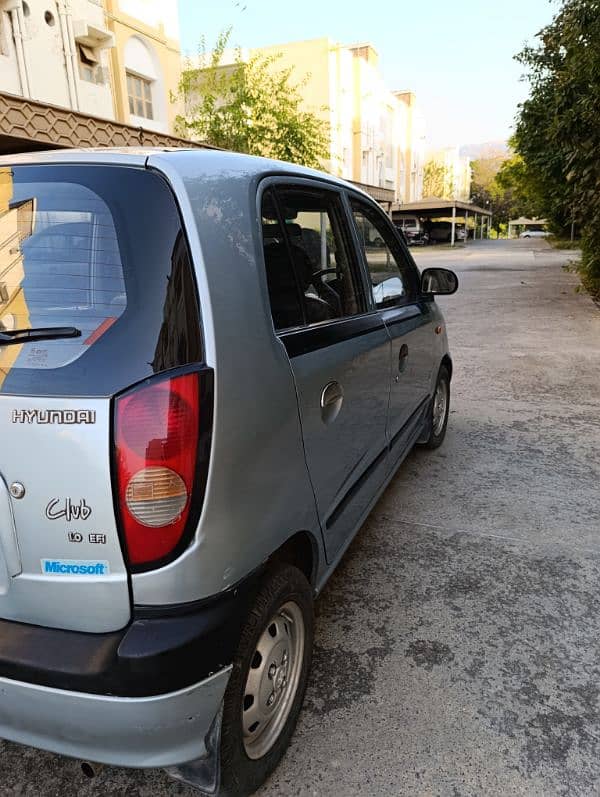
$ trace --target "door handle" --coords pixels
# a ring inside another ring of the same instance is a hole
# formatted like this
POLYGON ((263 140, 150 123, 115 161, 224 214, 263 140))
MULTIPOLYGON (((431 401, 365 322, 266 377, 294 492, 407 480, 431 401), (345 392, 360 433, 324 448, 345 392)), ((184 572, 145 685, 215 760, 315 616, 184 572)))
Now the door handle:
POLYGON ((339 413, 343 402, 344 394, 342 386, 336 381, 331 381, 322 390, 320 399, 321 415, 324 423, 329 424, 334 421, 339 413))
POLYGON ((406 368, 409 352, 407 344, 402 344, 399 351, 398 360, 398 369, 401 374, 406 368))

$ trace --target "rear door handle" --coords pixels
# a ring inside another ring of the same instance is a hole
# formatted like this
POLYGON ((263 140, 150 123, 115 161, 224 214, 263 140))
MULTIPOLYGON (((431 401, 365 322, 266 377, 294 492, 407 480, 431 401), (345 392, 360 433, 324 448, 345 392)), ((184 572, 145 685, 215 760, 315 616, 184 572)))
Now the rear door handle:
POLYGON ((400 373, 404 372, 407 363, 409 352, 407 344, 402 344, 399 351, 398 360, 398 369, 400 373))
POLYGON ((321 413, 324 423, 328 424, 334 421, 339 413, 343 402, 344 394, 342 386, 336 381, 331 381, 322 390, 320 401, 321 413))

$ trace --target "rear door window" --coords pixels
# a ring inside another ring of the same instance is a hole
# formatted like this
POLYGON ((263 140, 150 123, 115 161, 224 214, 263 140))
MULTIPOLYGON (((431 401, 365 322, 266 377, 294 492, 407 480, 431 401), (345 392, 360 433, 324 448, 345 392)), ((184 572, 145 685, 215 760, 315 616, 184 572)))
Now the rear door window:
POLYGON ((366 301, 361 275, 353 258, 341 196, 336 192, 320 188, 293 186, 277 186, 264 193, 262 213, 264 254, 273 320, 276 329, 290 328, 302 324, 312 325, 351 317, 366 312, 366 301))
POLYGON ((57 165, 15 167, 0 174, 7 189, 0 196, 0 332, 73 326, 79 334, 75 337, 0 346, 0 391, 45 394, 109 395, 155 372, 201 359, 200 326, 195 284, 187 247, 175 201, 165 181, 157 175, 142 169, 100 166, 67 166, 57 165))

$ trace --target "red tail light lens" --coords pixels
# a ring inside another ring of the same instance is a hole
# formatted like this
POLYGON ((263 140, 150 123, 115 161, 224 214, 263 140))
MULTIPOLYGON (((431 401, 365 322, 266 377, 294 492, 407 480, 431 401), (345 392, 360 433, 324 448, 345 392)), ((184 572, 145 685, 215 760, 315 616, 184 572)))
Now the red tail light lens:
POLYGON ((198 374, 193 373, 149 383, 138 389, 117 399, 115 423, 117 477, 120 514, 130 563, 135 566, 158 562, 171 554, 181 541, 185 530, 195 485, 198 451, 200 407, 198 374))

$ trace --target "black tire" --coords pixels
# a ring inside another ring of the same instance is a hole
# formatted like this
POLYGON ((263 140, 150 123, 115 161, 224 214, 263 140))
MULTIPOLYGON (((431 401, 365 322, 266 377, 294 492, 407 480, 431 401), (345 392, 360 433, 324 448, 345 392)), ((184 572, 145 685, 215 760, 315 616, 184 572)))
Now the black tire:
POLYGON ((311 588, 306 578, 297 568, 287 564, 277 564, 268 570, 245 624, 233 664, 233 669, 224 699, 221 741, 221 794, 225 797, 244 797, 256 791, 275 769, 288 747, 296 725, 304 697, 311 663, 314 632, 313 601, 311 588), (291 601, 300 609, 304 627, 304 642, 301 668, 294 698, 285 722, 271 748, 261 758, 251 758, 246 752, 242 719, 247 679, 261 636, 278 610, 291 601))
POLYGON ((446 365, 442 365, 439 370, 434 397, 431 402, 425 436, 418 442, 424 447, 431 450, 436 449, 443 443, 447 429, 450 405, 450 374, 446 365), (441 383, 445 384, 447 392, 447 397, 443 423, 437 430, 434 427, 434 407, 435 397, 439 388, 441 383))

